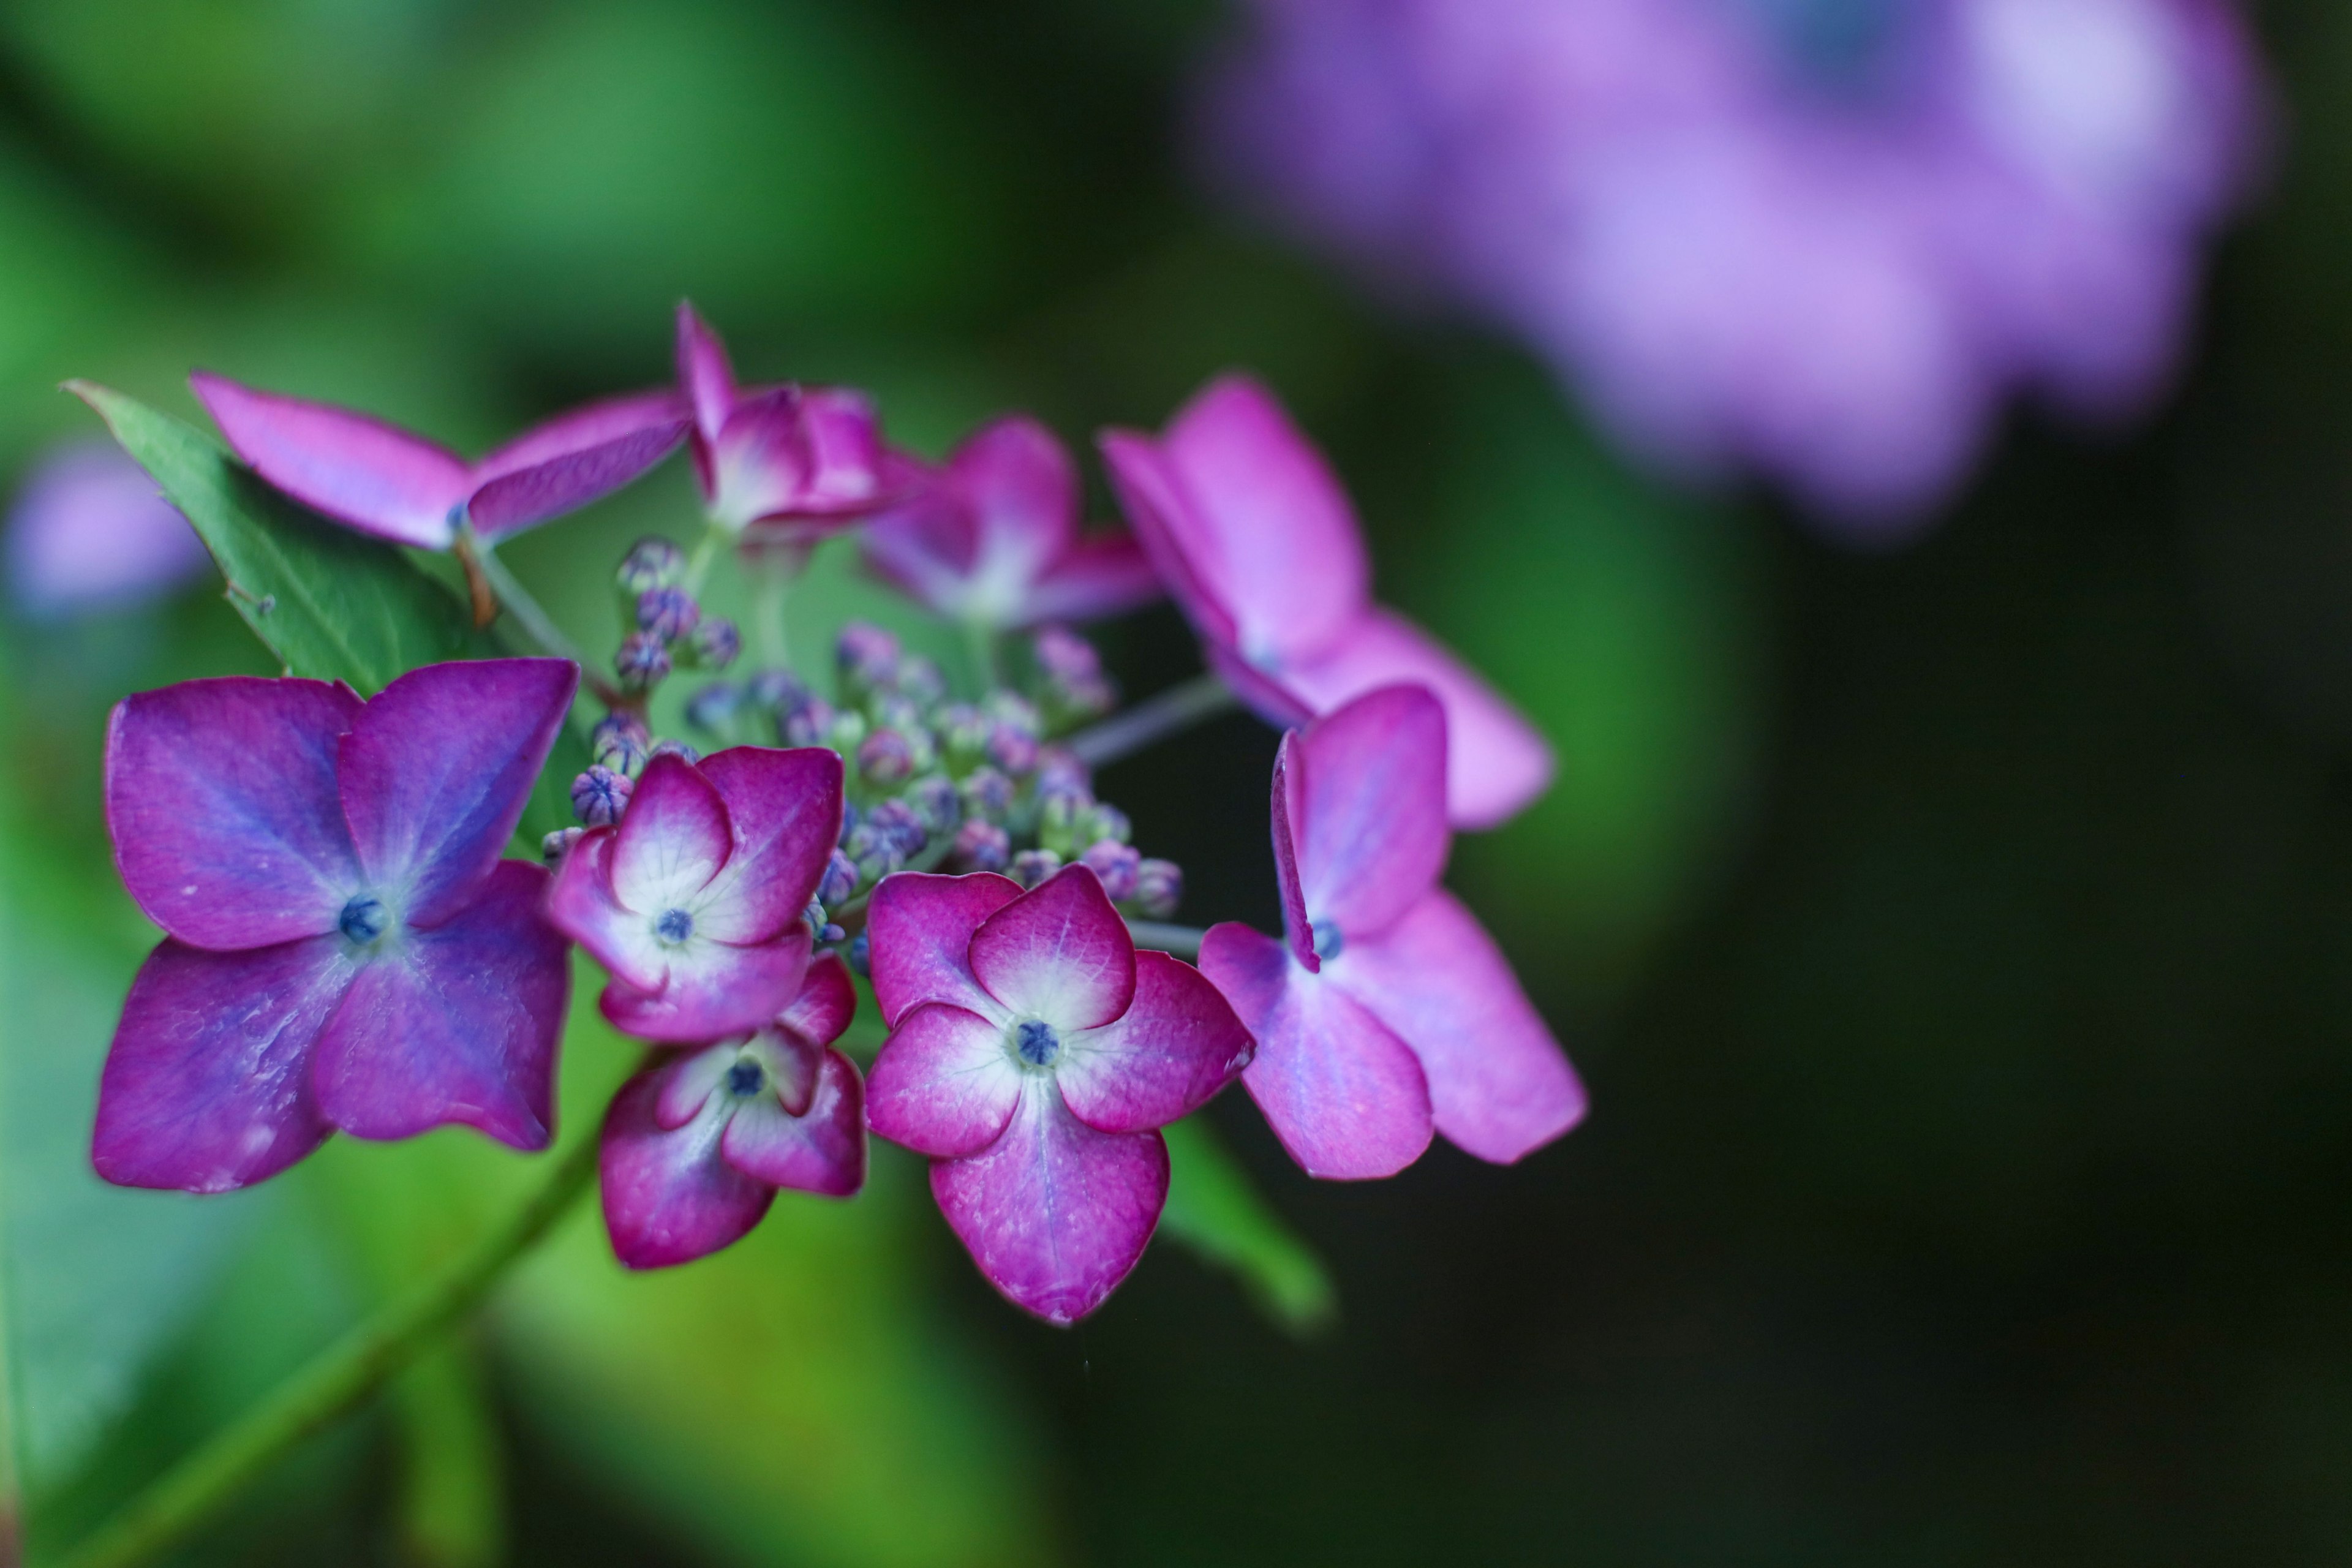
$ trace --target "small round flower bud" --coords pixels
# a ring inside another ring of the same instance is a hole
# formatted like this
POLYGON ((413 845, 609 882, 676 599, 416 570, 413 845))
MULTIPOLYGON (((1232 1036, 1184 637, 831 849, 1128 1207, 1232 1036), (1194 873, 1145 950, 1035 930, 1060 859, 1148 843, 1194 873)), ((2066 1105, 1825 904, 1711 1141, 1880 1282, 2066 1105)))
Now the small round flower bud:
POLYGON ((961 820, 962 813, 961 798, 955 784, 943 774, 932 773, 918 779, 904 792, 902 797, 929 835, 934 837, 953 831, 961 820))
POLYGON ((1098 840, 1108 840, 1122 844, 1130 843, 1132 836, 1131 823, 1126 813, 1114 805, 1098 801, 1093 807, 1090 818, 1092 838, 1098 840))
POLYGON ((862 977, 870 976, 870 944, 867 932, 860 931, 848 943, 845 952, 845 961, 854 973, 862 977))
POLYGON ((782 734, 788 745, 803 747, 827 744, 836 716, 830 704, 821 698, 811 697, 782 720, 782 734))
POLYGON ((593 759, 614 772, 634 779, 642 770, 648 758, 648 751, 639 742, 625 735, 616 735, 597 746, 592 752, 593 759))
POLYGON ((810 694, 805 685, 790 670, 775 668, 765 668, 752 673, 745 683, 748 700, 755 705, 774 714, 780 721, 810 700, 810 694))
POLYGON ((810 930, 813 939, 820 942, 839 941, 844 933, 842 928, 829 922, 824 904, 813 900, 804 910, 803 919, 810 930))
POLYGON ((727 735, 731 733, 743 697, 742 689, 730 683, 715 682, 699 689, 687 702, 684 712, 687 721, 698 729, 715 734, 727 735))
POLYGON ((845 754, 854 754, 867 734, 867 723, 864 715, 854 710, 845 710, 832 713, 823 742, 845 754))
POLYGON ((649 758, 666 755, 674 755, 689 763, 699 763, 702 754, 694 747, 683 742, 670 739, 665 739, 656 742, 649 751, 649 758))
POLYGON ((950 862, 960 873, 1003 871, 1011 860, 1011 837, 1003 827, 982 820, 967 820, 957 832, 950 856, 950 862))
POLYGON ((950 770, 960 774, 966 773, 982 761, 993 726, 991 721, 971 703, 955 703, 940 707, 933 716, 932 726, 950 770))
POLYGON ((1057 794, 1043 797, 1038 814, 1037 830, 1040 846, 1065 859, 1075 858, 1082 847, 1081 828, 1089 824, 1093 802, 1079 796, 1057 794))
POLYGON ((832 853, 816 890, 817 901, 828 906, 837 905, 855 894, 859 879, 857 868, 848 856, 836 847, 832 853))
POLYGON ((679 586, 663 586, 647 589, 636 598, 635 619, 639 630, 669 643, 692 634, 700 619, 700 607, 693 597, 679 586))
POLYGON ((920 851, 928 841, 929 834, 913 810, 901 800, 884 800, 874 805, 865 816, 865 826, 887 835, 903 858, 910 858, 920 851))
POLYGON ((1002 824, 1011 810, 1014 793, 1013 783, 994 768, 980 767, 966 776, 959 789, 964 816, 1002 824))
POLYGON ((1129 846, 1109 839, 1102 839, 1088 847, 1080 858, 1082 862, 1094 870, 1107 895, 1115 902, 1132 898, 1138 886, 1140 854, 1129 846))
POLYGON ((898 666, 896 685, 900 695, 926 710, 939 703, 947 694, 947 683, 939 663, 926 656, 915 655, 903 658, 898 666))
POLYGON ((1091 643, 1066 626, 1055 624, 1038 628, 1031 647, 1039 668, 1048 678, 1066 681, 1097 679, 1103 672, 1099 654, 1091 643))
POLYGON ((866 622, 850 622, 843 626, 836 638, 835 659, 843 696, 856 700, 872 691, 887 689, 895 684, 900 656, 899 639, 887 630, 866 622))
POLYGON ((857 747, 856 760, 860 774, 870 783, 885 786, 898 784, 908 778, 912 771, 912 752, 907 738, 895 729, 879 729, 867 735, 857 747))
POLYGON ((615 656, 615 667, 625 689, 644 690, 656 684, 671 672, 672 662, 669 651, 662 640, 644 632, 635 632, 624 638, 615 656))
POLYGON ((891 832, 865 820, 850 830, 844 841, 841 851, 851 859, 862 881, 877 881, 902 868, 905 858, 891 832))
POLYGON ((1036 763, 1036 783, 1040 794, 1068 794, 1091 795, 1091 770, 1070 750, 1064 746, 1050 745, 1039 748, 1036 763))
POLYGON ((845 844, 849 834, 862 819, 862 814, 855 801, 845 801, 842 829, 836 843, 845 844))
POLYGON ((576 817, 587 826, 604 826, 619 821, 632 795, 634 784, 629 777, 599 764, 593 765, 575 777, 570 790, 571 803, 576 817))
POLYGON ((626 554, 616 574, 616 583, 621 591, 634 598, 652 589, 672 585, 682 576, 686 563, 683 552, 672 542, 656 536, 641 539, 626 554))
POLYGON ((740 654, 741 645, 740 630, 732 620, 721 616, 704 618, 694 629, 688 644, 696 663, 706 668, 719 670, 730 667, 740 654))
POLYGON ((1175 914, 1181 901, 1183 884, 1182 871, 1175 863, 1165 859, 1146 858, 1139 862, 1133 898, 1138 913, 1148 919, 1165 920, 1175 914))
POLYGON ((991 763, 1006 773, 1015 777, 1025 776, 1034 766, 1038 750, 1037 740, 1034 732, 1000 721, 992 730, 986 747, 986 754, 991 763))
POLYGON ((651 743, 651 736, 643 720, 633 712, 622 710, 610 713, 596 723, 591 733, 592 761, 607 763, 606 751, 618 748, 625 743, 641 758, 651 743))
POLYGON ((585 827, 572 826, 553 831, 543 836, 541 847, 543 863, 551 869, 560 865, 563 858, 586 832, 585 827))
POLYGON ((878 727, 896 729, 908 735, 925 728, 922 710, 911 701, 893 691, 874 694, 864 706, 870 722, 878 727))
POLYGON ((1013 857, 1010 868, 1012 876, 1024 889, 1037 887, 1061 868, 1063 861, 1059 855, 1046 849, 1031 849, 1023 851, 1013 857))

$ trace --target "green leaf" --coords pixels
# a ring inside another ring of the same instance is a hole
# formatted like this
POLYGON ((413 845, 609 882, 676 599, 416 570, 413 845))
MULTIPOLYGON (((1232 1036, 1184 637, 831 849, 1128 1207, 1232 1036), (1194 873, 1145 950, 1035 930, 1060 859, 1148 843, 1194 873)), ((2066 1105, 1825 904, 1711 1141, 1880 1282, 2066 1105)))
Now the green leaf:
POLYGON ((1213 1264, 1236 1274, 1263 1311, 1287 1331, 1303 1338, 1327 1328, 1337 1316, 1337 1294, 1319 1259, 1276 1215, 1219 1142, 1202 1116, 1195 1116, 1163 1129, 1171 1160, 1171 1184, 1160 1226, 1162 1234, 1184 1245, 1213 1264))

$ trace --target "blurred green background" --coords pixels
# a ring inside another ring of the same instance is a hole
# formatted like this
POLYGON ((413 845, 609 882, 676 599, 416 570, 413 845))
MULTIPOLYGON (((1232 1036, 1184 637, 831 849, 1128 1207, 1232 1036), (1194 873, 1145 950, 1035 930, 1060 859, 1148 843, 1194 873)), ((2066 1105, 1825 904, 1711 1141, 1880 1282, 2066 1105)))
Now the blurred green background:
MULTIPOLYGON (((1055 1332, 998 1302, 935 1215, 917 1162, 884 1149, 856 1206, 784 1198, 750 1242, 689 1270, 625 1280, 584 1217, 529 1267, 478 1330, 282 1471, 184 1558, 201 1563, 2339 1563, 2352 1545, 2352 12, 2315 0, 2261 10, 2286 111, 2274 186, 2219 258, 2193 365, 2171 411, 2130 437, 2087 444, 2021 419, 1937 531, 1898 555, 1843 553, 1763 500, 1681 496, 1622 467, 1507 345, 1382 314, 1328 273, 1222 218, 1186 180, 1179 131, 1186 68, 1221 20, 1206 0, 17 0, 0 5, 0 465, 96 423, 55 384, 88 375, 192 417, 190 366, 365 406, 474 450, 562 402, 667 377, 671 304, 691 294, 751 374, 869 385, 898 437, 933 454, 994 409, 1029 407, 1079 443, 1102 423, 1153 424, 1215 369, 1256 367, 1333 452, 1373 531, 1381 593, 1450 637, 1528 708, 1560 747, 1560 786, 1507 830, 1458 847, 1454 877, 1506 944, 1592 1087, 1589 1125, 1514 1170, 1439 1150, 1390 1184, 1316 1186, 1291 1168, 1238 1094, 1213 1120, 1340 1288, 1338 1326, 1300 1343, 1191 1255, 1163 1244, 1097 1320, 1055 1332)), ((0 659, 0 1199, 21 1473, 36 1551, 55 1548, 508 1199, 526 1163, 460 1133, 388 1149, 340 1141, 283 1181, 225 1200, 106 1191, 81 1163, 97 1066, 121 989, 152 936, 112 882, 95 792, 104 710, 126 689, 268 664, 205 589, 163 610, 6 630, 0 659)), ((1276 920, 1259 818, 1273 734, 1237 717, 1106 775, 1146 847, 1187 867, 1189 920, 1276 920)), ((509 552, 518 571, 592 633, 610 562, 638 531, 684 525, 691 488, 680 466, 509 552)), ((1181 622, 1162 607, 1105 634, 1135 693, 1197 668, 1181 622)), ((591 1019, 567 1047, 566 1114, 590 1118, 631 1058, 591 1019)))

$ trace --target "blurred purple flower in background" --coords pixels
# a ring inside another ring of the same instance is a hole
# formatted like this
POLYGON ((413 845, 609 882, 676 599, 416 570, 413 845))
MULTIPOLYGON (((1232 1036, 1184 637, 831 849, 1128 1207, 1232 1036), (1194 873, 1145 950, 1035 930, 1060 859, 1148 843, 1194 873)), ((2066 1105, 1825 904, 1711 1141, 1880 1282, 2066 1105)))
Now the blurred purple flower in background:
POLYGON ((1203 123, 1210 163, 1221 182, 1394 284, 1455 296, 1521 333, 1633 447, 1686 473, 1759 467, 1851 532, 1884 533, 1916 521, 1962 478, 2009 393, 2028 390, 2074 416, 2110 421, 2143 409, 2167 384, 2194 294, 2200 243, 2246 184, 2259 138, 2261 92, 2250 41, 2231 10, 2208 0, 1255 0, 1255 26, 1210 79, 1203 123))
POLYGON ((18 494, 8 520, 7 574, 11 596, 17 609, 35 619, 49 619, 87 610, 131 605, 163 595, 203 572, 207 553, 184 516, 161 496, 152 479, 110 440, 61 445, 38 463, 18 494))

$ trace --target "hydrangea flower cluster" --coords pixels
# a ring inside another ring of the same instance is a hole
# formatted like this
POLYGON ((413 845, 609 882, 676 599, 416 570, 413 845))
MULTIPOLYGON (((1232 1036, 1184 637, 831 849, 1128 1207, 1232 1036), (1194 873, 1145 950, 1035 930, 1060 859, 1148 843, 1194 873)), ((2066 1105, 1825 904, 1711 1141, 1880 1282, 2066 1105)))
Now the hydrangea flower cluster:
POLYGON ((591 405, 471 464, 364 416, 200 375, 197 387, 235 449, 272 484, 337 522, 410 545, 457 547, 523 638, 563 636, 495 560, 498 540, 629 482, 680 443, 690 447, 705 515, 700 543, 640 541, 615 571, 625 630, 580 711, 581 668, 566 657, 490 659, 415 668, 371 699, 318 680, 205 679, 124 700, 108 742, 107 809, 124 882, 166 935, 131 988, 104 1076, 93 1159, 110 1181, 212 1193, 266 1178, 336 1131, 394 1139, 455 1121, 525 1150, 549 1144, 572 944, 603 966, 602 1015, 649 1053, 606 1110, 597 1152, 606 1227, 618 1259, 638 1269, 685 1264, 740 1239, 784 1190, 843 1199, 863 1187, 870 1131, 929 1159, 938 1206, 986 1278, 1022 1309, 1064 1324, 1096 1310, 1143 1256, 1169 1192, 1166 1128, 1238 1079, 1310 1175, 1375 1178, 1409 1165, 1437 1133, 1483 1160, 1514 1162, 1576 1122, 1583 1091, 1493 942, 1438 882, 1454 827, 1498 824, 1544 788, 1550 752, 1520 715, 1427 635, 1375 604, 1353 510, 1321 458, 1264 388, 1238 377, 1213 384, 1158 437, 1111 432, 1103 450, 1135 532, 1086 530, 1070 453, 1034 419, 992 421, 935 468, 887 447, 869 399, 845 389, 739 385, 717 336, 681 307, 676 388, 591 405), (1217 704, 1155 699, 1126 712, 1098 652, 1070 623, 1134 608, 1165 588, 1192 619, 1218 689, 1285 727, 1269 817, 1286 936, 1175 927, 1182 873, 1137 849, 1129 816, 1094 793, 1093 768, 1217 704), (702 604, 714 568, 741 572, 767 616, 822 540, 853 532, 867 567, 965 639, 956 673, 878 625, 840 625, 828 670, 794 669, 776 624, 744 633, 702 604), (567 723, 591 760, 569 778, 574 826, 544 834, 537 859, 501 858, 567 723), (864 981, 887 1034, 866 1069, 843 1047, 864 981), (654 732, 654 698, 681 677, 696 683, 674 704, 695 740, 654 732))

